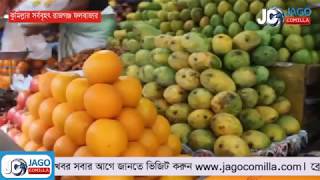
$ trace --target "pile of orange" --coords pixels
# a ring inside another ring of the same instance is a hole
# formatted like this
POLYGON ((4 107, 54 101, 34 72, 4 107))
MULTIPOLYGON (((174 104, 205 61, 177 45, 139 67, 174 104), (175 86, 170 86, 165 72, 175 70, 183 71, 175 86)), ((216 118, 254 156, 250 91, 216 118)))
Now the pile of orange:
POLYGON ((118 55, 111 51, 103 50, 93 54, 88 58, 83 67, 84 77, 68 73, 54 73, 50 72, 40 75, 39 82, 39 91, 28 98, 27 103, 28 113, 22 127, 23 132, 17 139, 18 144, 27 151, 40 151, 53 150, 58 157, 83 156, 101 156, 106 157, 129 156, 133 157, 146 156, 159 156, 163 157, 176 156, 180 155, 181 151, 180 139, 170 133, 170 124, 166 118, 158 114, 155 105, 149 100, 142 97, 142 87, 139 80, 132 77, 121 77, 122 67, 121 61, 118 55))

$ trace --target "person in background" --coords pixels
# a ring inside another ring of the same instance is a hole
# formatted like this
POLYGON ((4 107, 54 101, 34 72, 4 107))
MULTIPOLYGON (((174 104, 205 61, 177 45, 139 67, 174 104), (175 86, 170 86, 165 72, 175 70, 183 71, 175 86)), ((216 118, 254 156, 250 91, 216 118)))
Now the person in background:
MULTIPOLYGON (((108 6, 107 0, 65 0, 67 5, 61 10, 66 10, 70 11, 77 10, 102 11, 102 22, 98 23, 82 23, 58 24, 59 32, 59 43, 58 48, 59 60, 62 60, 63 58, 72 56, 84 50, 89 49, 102 48, 107 45, 107 37, 112 35, 116 27, 116 18, 112 8, 108 6)), ((58 25, 55 24, 29 24, 23 26, 24 35, 28 38, 29 37, 38 35, 51 28, 58 25)), ((8 9, 8 0, 0 0, 1 1, 6 1, 4 6, 0 9, 8 9)), ((51 10, 49 9, 42 9, 45 10, 51 10)))
MULTIPOLYGON (((68 4, 63 10, 77 10, 102 11, 102 23, 95 23, 59 24, 59 46, 58 48, 59 60, 62 60, 63 58, 72 56, 84 50, 89 49, 102 48, 107 45, 107 37, 112 35, 116 27, 116 19, 115 14, 112 8, 108 4, 107 0, 71 0, 68 4)), ((25 26, 25 35, 30 36, 38 34, 42 32, 52 25, 40 25, 35 24, 31 26, 25 26)))

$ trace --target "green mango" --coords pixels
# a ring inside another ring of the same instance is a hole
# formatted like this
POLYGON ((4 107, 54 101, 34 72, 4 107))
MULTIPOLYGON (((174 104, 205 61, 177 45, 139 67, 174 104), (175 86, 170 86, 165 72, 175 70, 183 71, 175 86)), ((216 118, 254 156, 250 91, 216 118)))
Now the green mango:
POLYGON ((293 62, 299 64, 312 64, 313 62, 312 54, 309 50, 305 49, 302 49, 298 51, 293 54, 291 59, 292 61, 293 62))
POLYGON ((245 24, 244 29, 245 30, 256 31, 260 29, 260 27, 256 22, 252 21, 249 21, 245 24))
POLYGON ((189 104, 191 108, 196 109, 209 109, 210 107, 211 100, 213 96, 209 91, 204 88, 197 88, 190 92, 189 96, 188 97, 188 104, 189 104))
POLYGON ((246 52, 246 51, 238 49, 234 49, 236 50, 232 50, 225 55, 224 58, 224 65, 226 69, 233 71, 241 67, 251 66, 250 65, 250 58, 249 53, 246 52))
POLYGON ((241 98, 243 103, 244 108, 253 108, 257 105, 259 96, 256 90, 252 88, 244 88, 242 89, 241 89, 237 92, 241 98))
POLYGON ((232 76, 233 80, 239 87, 243 88, 247 88, 255 86, 257 83, 257 78, 254 69, 250 67, 240 67, 240 68, 233 72, 232 76))
POLYGON ((210 20, 210 24, 214 27, 215 27, 222 24, 223 19, 222 16, 218 15, 219 14, 215 14, 211 16, 210 20))
POLYGON ((177 136, 183 144, 187 144, 188 142, 189 136, 192 130, 190 126, 188 124, 184 123, 178 123, 171 126, 171 133, 177 136))
POLYGON ((163 88, 155 82, 150 82, 146 84, 145 84, 142 91, 142 95, 147 98, 150 99, 154 100, 157 99, 161 98, 163 93, 163 88))
POLYGON ((229 27, 232 23, 237 21, 237 19, 238 19, 236 14, 232 11, 228 11, 224 14, 223 18, 223 22, 226 27, 229 27))
POLYGON ((250 13, 255 15, 259 13, 264 7, 264 3, 259 0, 255 0, 251 2, 249 6, 249 9, 250 13))
POLYGON ((287 135, 292 135, 297 134, 299 133, 301 129, 300 122, 295 118, 291 116, 287 115, 280 117, 278 121, 277 122, 278 125, 283 129, 284 129, 287 135))
POLYGON ((284 38, 283 35, 279 34, 275 34, 277 35, 273 35, 271 38, 271 46, 278 50, 283 47, 284 38))
POLYGON ((232 37, 236 36, 238 34, 242 31, 242 29, 239 23, 235 22, 231 24, 228 29, 228 34, 232 37))
POLYGON ((281 62, 288 62, 290 57, 290 51, 286 48, 281 48, 278 50, 279 60, 281 62))
POLYGON ((286 133, 284 129, 280 126, 276 124, 267 124, 260 130, 269 137, 271 141, 276 142, 280 142, 286 138, 286 133))
POLYGON ((166 112, 166 116, 172 124, 173 123, 186 123, 187 121, 188 115, 190 114, 191 110, 191 109, 188 104, 174 104, 169 107, 166 112))
POLYGON ((239 117, 241 122, 244 127, 244 129, 249 130, 256 130, 264 126, 265 123, 264 122, 262 118, 260 113, 255 109, 246 109, 241 112, 239 117))
POLYGON ((204 9, 204 14, 209 17, 210 17, 215 14, 217 13, 217 5, 214 3, 211 2, 207 4, 206 5, 204 9))
POLYGON ((278 58, 278 53, 276 49, 270 46, 259 46, 258 48, 254 50, 252 57, 252 62, 257 65, 267 66, 271 66, 275 63, 277 62, 278 58))
POLYGON ((192 131, 189 137, 189 143, 190 147, 194 150, 206 149, 207 150, 212 150, 215 140, 214 136, 213 135, 209 130, 199 129, 197 130, 192 131))
POLYGON ((237 0, 234 5, 233 7, 233 11, 238 14, 241 14, 247 12, 249 5, 247 1, 245 0, 237 0))
POLYGON ((294 52, 302 49, 305 48, 303 36, 302 38, 300 35, 295 34, 291 34, 286 38, 285 43, 286 47, 292 52, 294 52))
POLYGON ((244 139, 247 143, 249 147, 255 150, 259 150, 268 148, 271 144, 270 138, 268 136, 261 132, 254 130, 250 130, 243 133, 245 134, 242 135, 242 139, 244 139))
POLYGON ((253 17, 251 13, 250 12, 246 12, 242 14, 241 14, 238 20, 238 21, 242 27, 243 26, 247 23, 247 22, 252 21, 253 17))

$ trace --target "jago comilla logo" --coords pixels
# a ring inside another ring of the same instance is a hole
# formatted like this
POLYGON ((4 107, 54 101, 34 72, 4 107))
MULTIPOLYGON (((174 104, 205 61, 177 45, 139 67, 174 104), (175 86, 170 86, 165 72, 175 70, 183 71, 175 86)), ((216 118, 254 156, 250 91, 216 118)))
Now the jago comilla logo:
POLYGON ((281 25, 284 21, 284 14, 281 9, 277 8, 273 8, 269 9, 263 9, 262 12, 262 17, 257 19, 258 24, 267 24, 273 26, 277 26, 281 25))
POLYGON ((35 179, 50 180, 54 180, 54 152, 0 152, 0 161, 1 159, 0 168, 1 172, 0 175, 0 179, 35 179))
POLYGON ((16 176, 21 176, 25 174, 27 170, 27 164, 25 160, 21 159, 13 159, 15 160, 11 161, 11 166, 10 166, 7 168, 5 173, 8 174, 12 174, 16 176))
POLYGON ((312 9, 308 7, 302 8, 288 8, 286 11, 280 8, 274 7, 273 8, 267 9, 262 9, 261 13, 261 17, 257 18, 257 23, 261 25, 279 26, 283 24, 293 24, 306 25, 310 25, 311 23, 311 19, 312 9))

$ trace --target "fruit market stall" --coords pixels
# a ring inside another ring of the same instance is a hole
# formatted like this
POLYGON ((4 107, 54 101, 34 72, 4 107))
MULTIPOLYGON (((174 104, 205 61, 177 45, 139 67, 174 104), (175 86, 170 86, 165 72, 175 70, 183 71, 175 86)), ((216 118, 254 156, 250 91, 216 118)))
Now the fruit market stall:
POLYGON ((312 100, 319 99, 320 95, 311 90, 318 83, 319 69, 313 67, 319 66, 320 40, 320 33, 319 9, 312 9, 312 24, 308 26, 284 24, 280 26, 260 25, 254 20, 261 15, 261 9, 277 6, 284 9, 288 7, 304 7, 308 1, 256 0, 252 1, 242 0, 155 0, 138 3, 137 10, 127 14, 109 41, 107 50, 102 49, 86 50, 61 62, 54 62, 40 68, 45 70, 38 76, 33 77, 30 88, 27 92, 20 92, 17 98, 16 106, 10 109, 6 116, 8 127, 7 132, 24 151, 40 151, 53 150, 57 156, 126 156, 131 157, 146 156, 296 156, 309 142, 310 134, 319 139, 315 131, 307 127, 319 127, 319 115, 313 111, 309 113, 308 98, 312 94, 312 100), (309 76, 309 69, 314 72, 309 76), (295 70, 289 67, 300 67, 295 70))

